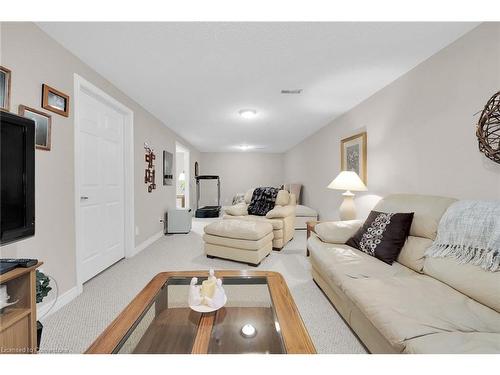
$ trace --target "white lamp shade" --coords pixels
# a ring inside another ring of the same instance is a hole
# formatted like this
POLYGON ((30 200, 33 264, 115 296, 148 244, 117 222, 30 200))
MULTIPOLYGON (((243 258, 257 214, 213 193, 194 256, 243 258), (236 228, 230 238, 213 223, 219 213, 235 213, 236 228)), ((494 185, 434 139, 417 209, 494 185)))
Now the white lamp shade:
POLYGON ((356 191, 366 191, 367 187, 366 186, 357 174, 356 172, 352 171, 342 171, 328 186, 329 189, 341 190, 356 191))
POLYGON ((182 171, 179 175, 179 181, 185 181, 186 179, 185 173, 183 172, 182 171))

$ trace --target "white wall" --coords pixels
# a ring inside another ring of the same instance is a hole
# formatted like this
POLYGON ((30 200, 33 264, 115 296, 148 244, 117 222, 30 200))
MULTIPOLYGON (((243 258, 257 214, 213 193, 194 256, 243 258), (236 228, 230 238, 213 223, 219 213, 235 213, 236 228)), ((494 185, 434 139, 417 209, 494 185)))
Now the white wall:
MULTIPOLYGON (((135 238, 136 246, 162 230, 163 226, 159 221, 167 208, 175 208, 175 186, 163 186, 161 175, 163 150, 175 153, 176 139, 188 147, 189 145, 157 119, 47 35, 33 23, 1 23, 1 45, 0 64, 12 70, 11 112, 17 113, 18 105, 23 104, 47 112, 40 108, 42 83, 46 83, 70 95, 70 115, 67 119, 52 112, 52 151, 36 150, 36 233, 34 237, 0 248, 0 255, 37 258, 45 263, 43 269, 56 279, 60 295, 76 286, 75 261, 74 160, 73 75, 76 73, 134 111, 134 148, 135 224, 140 232, 135 238), (144 181, 144 170, 145 166, 143 145, 146 140, 156 151, 157 189, 148 194, 144 181)), ((193 160, 199 159, 199 153, 193 148, 189 147, 193 160)))
POLYGON ((475 129, 478 117, 472 115, 482 109, 488 99, 500 89, 500 23, 484 23, 354 108, 287 152, 284 161, 286 180, 303 183, 303 202, 318 210, 322 219, 337 219, 342 192, 325 189, 327 185, 340 171, 340 140, 365 129, 368 133, 368 193, 358 194, 357 203, 360 216, 366 215, 379 197, 390 193, 403 192, 440 195, 474 199, 500 199, 500 165, 489 160, 478 151, 475 129))
MULTIPOLYGON (((230 205, 233 197, 236 193, 243 193, 250 188, 258 186, 278 186, 284 183, 283 164, 283 154, 269 153, 237 152, 232 153, 201 153, 200 170, 200 174, 219 175, 221 180, 221 205, 230 205)), ((217 195, 216 190, 216 184, 208 181, 202 182, 200 205, 212 205, 216 204, 217 195)))

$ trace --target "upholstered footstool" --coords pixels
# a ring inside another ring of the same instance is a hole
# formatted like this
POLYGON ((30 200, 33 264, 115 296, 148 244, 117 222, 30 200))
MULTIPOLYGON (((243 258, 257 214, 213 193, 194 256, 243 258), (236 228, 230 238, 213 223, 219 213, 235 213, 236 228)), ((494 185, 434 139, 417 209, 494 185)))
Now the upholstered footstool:
POLYGON ((207 225, 204 229, 204 233, 203 238, 205 242, 204 249, 207 257, 212 258, 217 257, 246 263, 253 266, 258 266, 262 260, 272 251, 273 233, 273 226, 269 223, 238 220, 221 220, 207 225))

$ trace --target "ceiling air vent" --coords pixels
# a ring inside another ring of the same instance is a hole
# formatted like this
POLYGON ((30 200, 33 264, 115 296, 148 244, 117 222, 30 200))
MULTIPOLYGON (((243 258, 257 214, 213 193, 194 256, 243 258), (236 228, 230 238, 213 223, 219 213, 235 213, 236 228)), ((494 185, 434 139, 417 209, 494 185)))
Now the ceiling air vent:
POLYGON ((283 94, 301 94, 303 90, 304 89, 282 89, 281 92, 283 94))

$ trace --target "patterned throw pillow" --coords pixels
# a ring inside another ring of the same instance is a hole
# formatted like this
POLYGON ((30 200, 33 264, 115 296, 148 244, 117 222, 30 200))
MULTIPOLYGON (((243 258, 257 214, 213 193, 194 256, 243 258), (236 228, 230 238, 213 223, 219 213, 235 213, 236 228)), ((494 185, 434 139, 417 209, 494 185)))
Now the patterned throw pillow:
POLYGON ((245 200, 244 195, 246 195, 242 193, 237 193, 234 197, 233 196, 232 205, 235 205, 239 203, 245 202, 245 200))
POLYGON ((258 187, 254 189, 251 201, 248 207, 248 214, 253 215, 261 216, 265 216, 268 212, 274 208, 276 199, 279 189, 272 187, 258 187))
POLYGON ((348 245, 364 252, 381 260, 386 263, 391 264, 396 260, 408 236, 413 219, 414 213, 387 213, 372 211, 362 227, 345 243, 348 245))

